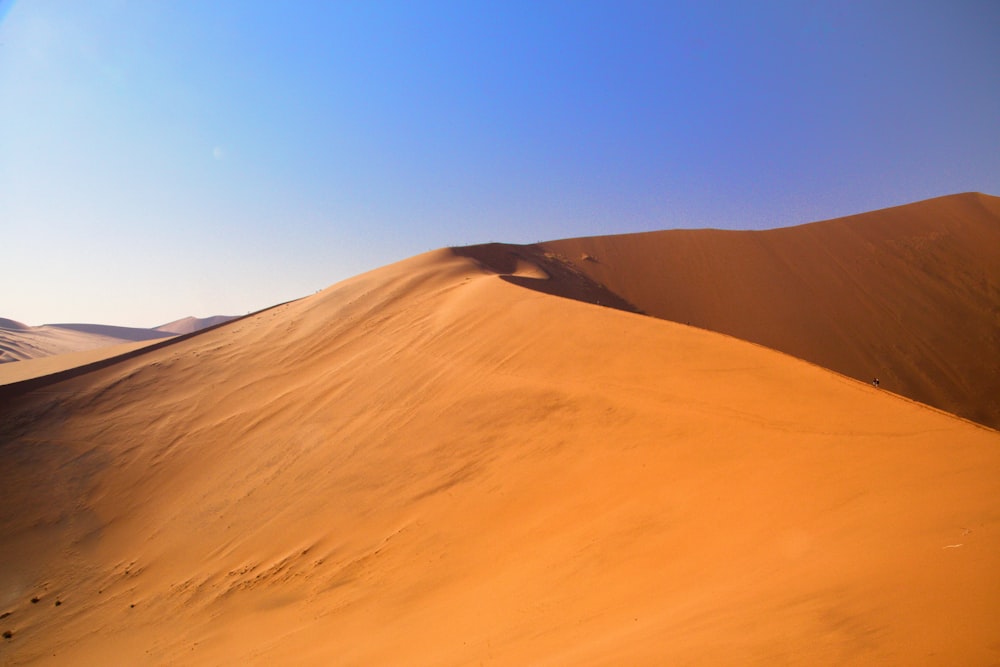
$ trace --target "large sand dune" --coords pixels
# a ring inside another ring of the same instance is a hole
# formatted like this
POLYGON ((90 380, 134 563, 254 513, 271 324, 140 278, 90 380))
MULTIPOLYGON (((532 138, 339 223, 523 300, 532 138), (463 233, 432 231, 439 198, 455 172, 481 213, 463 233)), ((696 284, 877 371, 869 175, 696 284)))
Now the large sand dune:
POLYGON ((863 380, 879 377, 881 387, 1000 429, 1000 198, 970 192, 798 227, 759 231, 683 230, 562 240, 527 248, 523 252, 546 253, 571 267, 633 307, 651 315, 725 333, 774 348, 863 380))
POLYGON ((543 266, 493 247, 489 257, 438 251, 352 279, 321 293, 88 374, 9 398, 0 411, 4 501, 0 506, 0 628, 12 632, 0 645, 3 664, 337 664, 341 665, 992 664, 1000 660, 1000 440, 995 432, 769 349, 709 331, 584 302, 613 296, 577 271, 543 266))

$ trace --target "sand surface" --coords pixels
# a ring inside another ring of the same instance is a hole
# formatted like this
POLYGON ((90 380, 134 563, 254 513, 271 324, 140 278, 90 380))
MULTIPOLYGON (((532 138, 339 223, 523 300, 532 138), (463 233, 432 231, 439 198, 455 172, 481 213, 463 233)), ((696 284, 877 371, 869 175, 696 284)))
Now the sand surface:
MULTIPOLYGON (((162 338, 142 341, 118 342, 106 341, 100 346, 82 351, 61 353, 22 360, 15 363, 0 364, 0 387, 62 373, 131 353, 162 341, 162 338)), ((0 390, 0 398, 4 395, 0 390)))
MULTIPOLYGON (((0 318, 0 363, 16 361, 38 360, 55 356, 74 355, 42 364, 33 364, 35 369, 42 368, 47 365, 53 368, 70 368, 74 364, 86 364, 88 360, 109 358, 126 351, 177 335, 190 334, 234 320, 238 316, 213 316, 205 318, 186 317, 151 329, 121 326, 77 323, 52 324, 35 327, 5 318, 0 318)), ((37 375, 36 370, 17 369, 0 366, 0 384, 4 384, 8 377, 22 377, 37 375)))
POLYGON ((135 341, 114 336, 48 325, 37 327, 28 327, 21 329, 0 328, 0 370, 10 364, 4 362, 18 362, 74 352, 79 352, 127 343, 135 341))
POLYGON ((572 239, 541 244, 540 250, 554 255, 631 306, 651 315, 724 333, 772 347, 866 382, 877 376, 882 387, 995 428, 1000 428, 1000 198, 969 192, 804 226, 764 231, 678 230, 639 234, 572 239))
POLYGON ((237 316, 212 316, 204 318, 198 318, 190 316, 155 327, 155 330, 175 334, 187 334, 202 330, 206 328, 219 325, 237 318, 237 316))
POLYGON ((706 330, 589 303, 614 296, 580 272, 491 248, 489 257, 438 251, 363 275, 319 293, 101 370, 11 398, 0 409, 4 501, 0 506, 0 629, 13 633, 0 644, 1 664, 589 665, 852 664, 995 665, 1000 653, 1000 434, 775 351, 706 330))
MULTIPOLYGON (((87 324, 54 324, 32 327, 11 320, 0 318, 0 363, 30 360, 53 356, 86 351, 138 342, 150 342, 172 336, 172 332, 138 328, 87 324)), ((5 369, 0 365, 0 374, 5 369)), ((14 373, 24 374, 23 370, 14 373)))

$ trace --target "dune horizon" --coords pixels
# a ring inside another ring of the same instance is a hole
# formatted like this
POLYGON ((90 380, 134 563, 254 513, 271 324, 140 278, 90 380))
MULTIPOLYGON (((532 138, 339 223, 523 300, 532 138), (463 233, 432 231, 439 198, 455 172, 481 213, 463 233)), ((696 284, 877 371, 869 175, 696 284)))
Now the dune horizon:
MULTIPOLYGON (((0 508, 0 631, 0 661, 13 664, 471 664, 990 664, 1000 658, 1000 433, 771 347, 666 318, 656 307, 701 294, 712 314, 727 312, 704 272, 685 293, 664 290, 671 262, 646 264, 643 255, 705 248, 708 241, 666 232, 638 239, 603 237, 518 246, 497 244, 434 251, 357 276, 320 292, 129 356, 95 370, 46 383, 10 387, 0 407, 0 443, 7 500, 0 508)), ((763 254, 872 245, 884 272, 899 269, 905 256, 938 258, 923 269, 937 269, 976 236, 937 203, 915 227, 926 238, 930 217, 945 225, 945 235, 889 254, 902 226, 892 214, 876 214, 867 235, 850 220, 808 227, 751 234, 763 254)), ((742 267, 755 291, 771 279, 750 255, 742 267)), ((798 296, 796 285, 781 283, 793 297, 769 293, 772 316, 798 296)), ((835 316, 855 306, 849 294, 828 303, 835 316)), ((873 305, 890 293, 860 290, 873 305)), ((803 269, 791 274, 817 290, 803 269)))
POLYGON ((190 316, 151 328, 85 323, 56 323, 32 326, 6 318, 0 318, 0 385, 41 377, 47 374, 68 370, 78 365, 86 365, 93 361, 111 358, 174 336, 189 334, 233 320, 238 316, 212 316, 204 318, 190 316), (32 361, 27 367, 3 365, 3 363, 32 361))
MULTIPOLYGON (((523 245, 496 242, 450 248, 454 253, 481 261, 515 284, 557 295, 704 328, 763 345, 860 380, 879 379, 881 387, 995 429, 1000 427, 1000 318, 1000 264, 991 250, 1000 244, 1000 197, 967 191, 835 219, 763 230, 680 229, 564 239, 523 245), (537 268, 529 275, 516 270, 518 261, 537 268)), ((148 329, 92 324, 49 324, 36 327, 0 317, 0 362, 33 359, 194 332, 233 320, 239 316, 186 317, 148 329)), ((1 385, 38 372, 0 373, 1 385)), ((74 360, 66 357, 36 367, 71 368, 74 360)), ((92 356, 115 357, 111 349, 92 356)))
POLYGON ((6 375, 24 373, 20 369, 12 370, 13 366, 24 361, 58 357, 68 354, 142 342, 149 342, 171 336, 171 333, 136 328, 85 324, 56 324, 37 326, 29 326, 10 320, 0 318, 0 384, 4 383, 6 375))

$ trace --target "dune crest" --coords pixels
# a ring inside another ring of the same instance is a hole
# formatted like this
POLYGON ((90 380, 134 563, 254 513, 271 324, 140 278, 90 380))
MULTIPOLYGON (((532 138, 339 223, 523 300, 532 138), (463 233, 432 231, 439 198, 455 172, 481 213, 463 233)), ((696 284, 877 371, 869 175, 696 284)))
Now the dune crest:
POLYGON ((20 322, 6 318, 0 317, 0 329, 21 330, 31 328, 26 325, 20 322))
MULTIPOLYGON (((879 377, 881 387, 980 423, 1000 429, 1000 198, 969 192, 802 226, 761 231, 679 230, 561 240, 530 246, 506 246, 507 253, 554 258, 609 294, 600 303, 633 311, 730 335, 770 347, 866 382, 879 377)), ((498 255, 502 250, 479 246, 460 251, 469 255, 498 255)), ((521 285, 560 294, 559 288, 521 281, 521 285)), ((562 291, 562 295, 595 302, 593 295, 562 291)))
POLYGON ((998 658, 1000 599, 1000 442, 997 434, 768 349, 699 329, 560 296, 604 296, 602 285, 543 249, 492 249, 485 259, 440 250, 354 278, 322 292, 79 377, 14 396, 0 408, 0 445, 7 495, 0 514, 0 628, 12 633, 0 646, 3 661, 45 664, 547 664, 984 664, 998 658), (550 279, 518 275, 518 258, 542 268, 550 279), (518 280, 549 286, 561 295, 523 289, 518 280))

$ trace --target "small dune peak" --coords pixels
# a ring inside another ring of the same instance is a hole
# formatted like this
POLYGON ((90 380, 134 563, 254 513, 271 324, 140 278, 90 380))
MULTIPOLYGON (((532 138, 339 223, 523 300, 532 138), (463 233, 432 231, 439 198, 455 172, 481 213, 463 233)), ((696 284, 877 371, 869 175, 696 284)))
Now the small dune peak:
POLYGON ((191 333, 222 324, 236 318, 236 316, 230 316, 220 315, 201 318, 190 316, 183 318, 155 327, 156 331, 181 335, 191 333))
POLYGON ((27 330, 31 328, 31 327, 20 322, 11 319, 5 318, 0 317, 0 329, 17 330, 27 330))

